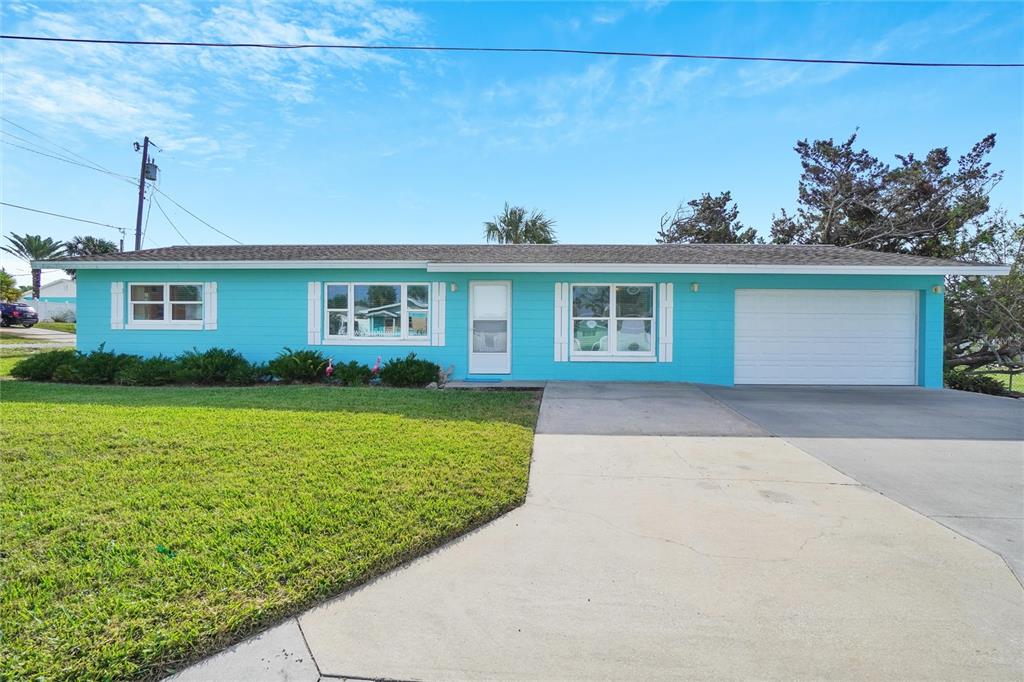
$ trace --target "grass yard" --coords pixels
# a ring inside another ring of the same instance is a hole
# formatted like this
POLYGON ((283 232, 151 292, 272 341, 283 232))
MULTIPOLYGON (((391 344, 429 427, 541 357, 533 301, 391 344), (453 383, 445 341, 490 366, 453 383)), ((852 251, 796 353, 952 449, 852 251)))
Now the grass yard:
MULTIPOLYGON (((11 370, 19 361, 37 352, 32 349, 22 349, 20 350, 15 347, 0 352, 0 378, 9 378, 11 370)), ((0 392, 0 400, 3 400, 2 392, 0 392)))
POLYGON ((41 341, 37 339, 28 338, 14 335, 10 333, 4 333, 0 338, 0 345, 34 343, 40 343, 41 341))
POLYGON ((520 504, 525 496, 539 394, 532 392, 479 392, 285 386, 250 388, 135 388, 4 382, 0 383, 0 434, 5 450, 0 465, 0 629, 0 679, 105 679, 158 677, 321 599, 349 588, 520 504))
POLYGON ((76 333, 76 323, 72 322, 41 322, 34 325, 38 328, 69 333, 76 333))

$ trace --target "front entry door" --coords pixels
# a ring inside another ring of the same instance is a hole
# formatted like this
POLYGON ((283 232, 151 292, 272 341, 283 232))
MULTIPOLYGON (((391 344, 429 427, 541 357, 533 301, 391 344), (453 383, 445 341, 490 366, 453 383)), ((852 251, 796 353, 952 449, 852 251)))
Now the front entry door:
POLYGON ((511 290, 511 281, 475 281, 470 283, 469 302, 470 355, 469 360, 469 374, 509 374, 511 369, 511 330, 510 326, 511 290))

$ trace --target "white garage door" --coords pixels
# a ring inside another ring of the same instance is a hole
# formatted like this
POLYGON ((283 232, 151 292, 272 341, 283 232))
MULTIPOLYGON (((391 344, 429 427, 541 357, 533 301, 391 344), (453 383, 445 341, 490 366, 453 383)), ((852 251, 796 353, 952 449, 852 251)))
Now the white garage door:
POLYGON ((912 291, 776 290, 737 290, 735 304, 735 384, 755 384, 916 385, 917 327, 917 293, 912 291))

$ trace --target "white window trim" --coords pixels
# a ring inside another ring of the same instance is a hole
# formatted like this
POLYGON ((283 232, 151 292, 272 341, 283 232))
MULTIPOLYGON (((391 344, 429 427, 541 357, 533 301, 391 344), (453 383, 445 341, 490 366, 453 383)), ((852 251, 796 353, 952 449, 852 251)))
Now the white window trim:
POLYGON ((391 346, 432 346, 432 322, 436 307, 432 295, 433 289, 431 282, 382 282, 348 281, 346 282, 322 282, 320 291, 322 292, 320 309, 322 324, 321 345, 391 346), (401 336, 395 337, 363 337, 355 336, 354 289, 358 286, 400 286, 401 310, 400 314, 401 336), (407 291, 408 286, 422 286, 427 288, 427 333, 422 336, 408 336, 408 314, 407 291), (330 335, 328 300, 328 286, 344 286, 348 287, 347 304, 348 335, 330 335))
POLYGON ((568 292, 568 323, 567 336, 569 347, 569 360, 579 362, 656 362, 657 358, 655 337, 658 318, 658 288, 656 283, 636 282, 624 282, 614 283, 602 282, 588 283, 570 282, 568 292), (610 287, 608 326, 608 351, 583 351, 575 349, 574 321, 582 319, 606 319, 604 318, 581 318, 574 315, 574 287, 610 287), (615 288, 624 286, 647 287, 652 288, 652 316, 648 318, 621 318, 616 315, 615 288), (651 320, 651 351, 617 351, 617 324, 618 320, 651 320))
POLYGON ((206 282, 182 282, 176 281, 148 282, 128 281, 125 286, 125 295, 127 311, 125 329, 152 330, 204 330, 204 321, 206 313, 206 282), (157 301, 133 301, 131 294, 132 286, 163 286, 163 299, 159 302, 164 305, 164 320, 135 320, 133 316, 133 304, 158 303, 157 301), (201 306, 201 318, 197 320, 174 320, 170 319, 172 303, 180 303, 197 304, 201 306), (203 293, 198 301, 170 301, 169 286, 199 286, 203 293))

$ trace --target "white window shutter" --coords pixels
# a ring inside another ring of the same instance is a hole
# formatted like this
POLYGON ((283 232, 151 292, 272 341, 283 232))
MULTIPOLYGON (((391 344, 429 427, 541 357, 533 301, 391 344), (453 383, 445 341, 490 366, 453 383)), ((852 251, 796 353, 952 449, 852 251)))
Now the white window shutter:
POLYGON ((659 325, 659 362, 672 362, 673 344, 673 317, 674 299, 672 283, 661 283, 659 287, 660 316, 659 325))
POLYGON ((443 346, 447 343, 445 337, 446 315, 445 305, 446 301, 447 283, 443 282, 433 282, 431 286, 432 290, 431 333, 431 345, 438 346, 443 346))
POLYGON ((217 330, 217 282, 204 282, 204 329, 209 330, 217 330))
POLYGON ((111 329, 124 329, 124 282, 111 282, 111 315, 110 319, 111 329))
POLYGON ((568 361, 569 325, 568 317, 569 295, 569 283, 555 283, 554 330, 554 362, 561 362, 568 361))
POLYGON ((321 341, 321 325, 323 314, 321 303, 321 293, 322 287, 320 282, 308 282, 308 323, 307 330, 308 334, 307 343, 310 345, 320 345, 321 341))

